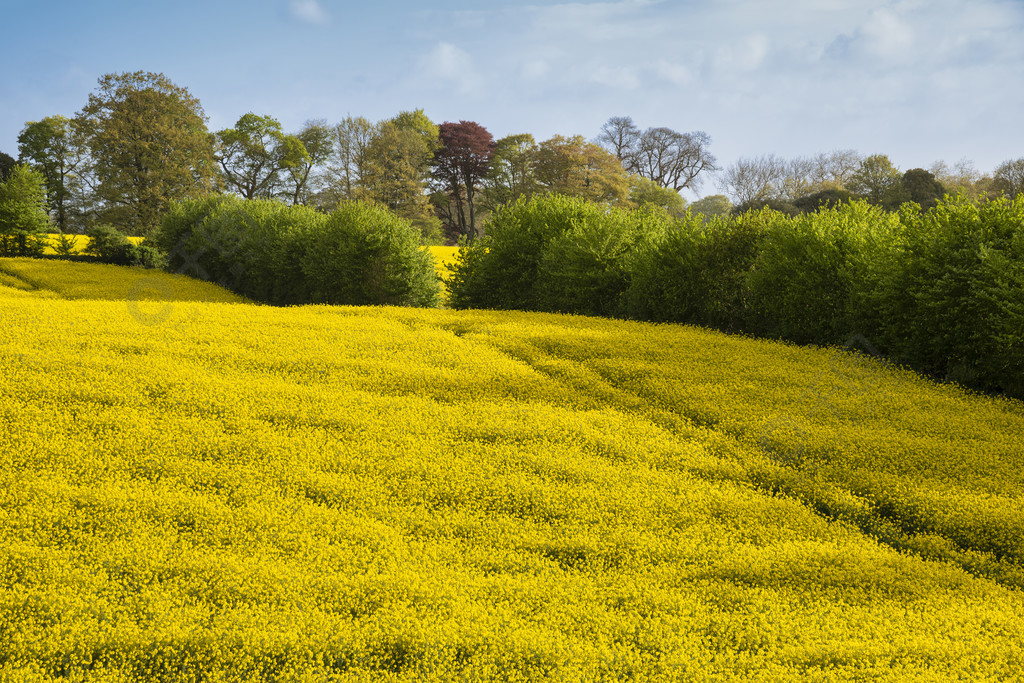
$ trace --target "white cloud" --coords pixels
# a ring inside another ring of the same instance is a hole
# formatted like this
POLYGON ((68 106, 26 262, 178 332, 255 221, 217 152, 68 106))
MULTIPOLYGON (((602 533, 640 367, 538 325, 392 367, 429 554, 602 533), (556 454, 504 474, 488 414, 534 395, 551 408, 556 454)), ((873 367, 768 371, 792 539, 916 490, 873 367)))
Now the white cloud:
POLYGON ((654 67, 655 73, 664 80, 678 86, 688 85, 694 82, 696 76, 692 68, 683 64, 676 63, 665 60, 660 60, 654 67))
POLYGON ((622 67, 599 66, 591 71, 590 76, 591 82, 619 89, 632 89, 637 88, 640 84, 640 80, 636 73, 633 69, 622 67))
POLYGON ((460 93, 467 94, 477 89, 481 80, 474 66, 472 57, 465 51, 450 43, 440 42, 427 54, 418 61, 418 74, 429 81, 446 83, 454 86, 460 93))
POLYGON ((290 5, 290 12, 293 18, 306 23, 318 25, 324 25, 330 23, 330 16, 320 3, 316 0, 291 0, 290 5))
POLYGON ((862 29, 869 51, 877 56, 888 59, 897 58, 907 55, 914 45, 914 31, 912 27, 894 12, 888 9, 880 9, 872 12, 862 29))

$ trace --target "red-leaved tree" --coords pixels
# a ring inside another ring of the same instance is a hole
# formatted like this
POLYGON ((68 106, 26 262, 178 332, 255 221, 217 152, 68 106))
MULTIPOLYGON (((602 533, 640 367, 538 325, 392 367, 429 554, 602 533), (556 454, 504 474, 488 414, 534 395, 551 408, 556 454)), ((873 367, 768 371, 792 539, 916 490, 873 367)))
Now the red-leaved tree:
POLYGON ((446 228, 451 232, 471 240, 477 236, 475 209, 475 197, 481 182, 488 172, 495 147, 495 139, 485 128, 472 121, 460 121, 459 123, 445 122, 439 126, 439 137, 440 147, 432 160, 433 178, 437 189, 447 195, 448 207, 441 219, 447 223, 446 228))

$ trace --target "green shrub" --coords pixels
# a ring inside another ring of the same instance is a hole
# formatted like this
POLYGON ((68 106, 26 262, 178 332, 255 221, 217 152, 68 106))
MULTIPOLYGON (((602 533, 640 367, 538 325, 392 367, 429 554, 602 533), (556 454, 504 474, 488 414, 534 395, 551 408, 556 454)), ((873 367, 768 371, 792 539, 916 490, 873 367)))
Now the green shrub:
POLYGON ((301 269, 310 302, 330 304, 373 305, 436 306, 440 299, 440 284, 429 252, 420 248, 420 231, 408 222, 383 207, 363 202, 344 202, 321 224, 308 224, 301 235, 301 269))
POLYGON ((747 291, 746 274, 758 253, 767 223, 782 217, 770 211, 752 212, 730 219, 688 213, 660 240, 639 253, 634 261, 630 286, 626 296, 628 313, 631 317, 662 322, 683 322, 734 331, 745 330, 750 326, 746 307, 747 291))
POLYGON ((542 195, 518 200, 500 207, 492 214, 485 237, 462 251, 448 283, 452 305, 457 308, 479 308, 541 310, 604 315, 618 315, 624 312, 623 298, 633 269, 631 263, 649 242, 655 241, 666 232, 672 219, 666 212, 655 208, 632 212, 572 197, 557 195, 542 195))
POLYGON ((781 217, 768 223, 762 246, 748 273, 749 307, 754 333, 799 343, 840 344, 856 333, 869 336, 864 327, 874 319, 868 303, 878 278, 876 267, 887 262, 897 247, 900 232, 899 219, 894 215, 861 201, 788 219, 781 217))
POLYGON ((901 213, 905 245, 899 263, 885 283, 879 303, 885 314, 881 328, 888 346, 900 361, 919 370, 989 391, 998 391, 1024 398, 1024 201, 1024 197, 975 203, 963 198, 947 198, 925 213, 907 210, 901 213))
POLYGON ((169 252, 168 269, 219 284, 254 300, 281 305, 307 303, 309 299, 303 280, 300 246, 303 233, 323 224, 326 216, 308 207, 287 205, 271 200, 245 200, 230 196, 214 196, 175 204, 161 227, 157 242, 169 252))
POLYGON ((130 265, 132 258, 132 244, 126 236, 113 226, 102 224, 98 224, 89 228, 86 232, 89 242, 84 252, 97 258, 102 262, 119 265, 130 265))

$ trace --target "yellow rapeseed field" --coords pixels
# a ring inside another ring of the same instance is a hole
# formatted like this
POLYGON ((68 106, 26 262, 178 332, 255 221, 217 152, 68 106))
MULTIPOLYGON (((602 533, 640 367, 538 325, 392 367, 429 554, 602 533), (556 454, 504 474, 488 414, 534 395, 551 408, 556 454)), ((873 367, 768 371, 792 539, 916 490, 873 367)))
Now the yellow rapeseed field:
POLYGON ((0 547, 0 681, 882 681, 1015 680, 1024 672, 1024 499, 1024 407, 1018 402, 970 395, 839 349, 808 349, 674 326, 530 313, 309 306, 289 308, 174 300, 72 300, 20 285, 27 267, 0 262, 0 547))
MULTIPOLYGON (((69 234, 67 236, 73 244, 74 253, 77 254, 83 253, 88 246, 91 240, 88 236, 84 235, 69 234)), ((60 239, 60 235, 56 233, 51 233, 46 236, 48 245, 44 247, 43 253, 52 255, 57 253, 56 247, 60 239)), ((143 244, 144 238, 135 236, 130 236, 126 239, 135 244, 143 244)))

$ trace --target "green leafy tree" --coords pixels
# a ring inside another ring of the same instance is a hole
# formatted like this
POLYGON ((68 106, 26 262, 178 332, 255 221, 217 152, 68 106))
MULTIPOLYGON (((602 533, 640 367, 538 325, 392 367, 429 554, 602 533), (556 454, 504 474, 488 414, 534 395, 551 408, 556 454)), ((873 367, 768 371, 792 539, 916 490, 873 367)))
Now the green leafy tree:
POLYGON ((4 180, 17 164, 17 161, 12 157, 6 153, 0 152, 0 181, 4 180))
POLYGON ((883 206, 890 210, 896 210, 902 203, 909 202, 917 203, 925 211, 935 206, 940 199, 946 194, 946 190, 931 172, 918 168, 906 171, 897 183, 890 188, 883 198, 883 206))
POLYGON ((427 188, 430 172, 430 164, 439 143, 439 128, 420 110, 403 113, 378 125, 375 134, 366 147, 365 158, 356 198, 372 201, 383 205, 420 229, 423 234, 437 232, 439 222, 434 213, 427 188))
POLYGON ((698 214, 704 217, 705 221, 715 217, 725 217, 730 215, 733 207, 732 203, 726 195, 717 194, 703 197, 690 204, 689 209, 693 214, 698 214))
POLYGON ((304 126, 295 136, 303 145, 306 155, 298 164, 288 167, 286 174, 289 200, 293 204, 309 204, 313 198, 316 181, 314 170, 325 165, 333 152, 335 130, 324 120, 307 121, 304 126))
POLYGON ((864 158, 860 163, 857 170, 851 175, 846 188, 852 193, 866 199, 873 204, 880 205, 888 192, 897 186, 902 176, 886 155, 875 154, 864 158))
POLYGON ((679 217, 686 211, 686 200, 676 191, 670 188, 661 186, 656 182, 638 175, 630 174, 629 179, 630 192, 629 197, 630 203, 637 208, 644 209, 655 207, 663 209, 671 215, 679 217))
POLYGON ((533 136, 526 133, 507 136, 496 141, 489 172, 484 180, 483 199, 482 204, 491 210, 522 197, 530 197, 542 190, 536 174, 538 146, 533 136))
POLYGON ((84 142, 75 125, 74 120, 61 116, 49 116, 37 122, 29 122, 18 136, 19 154, 22 161, 30 163, 46 177, 48 204, 53 212, 56 225, 62 234, 69 232, 82 190, 78 169, 83 166, 86 154, 84 142))
POLYGON ((172 201, 206 194, 218 186, 213 135, 207 130, 205 114, 198 99, 162 74, 138 71, 133 73, 108 74, 99 79, 98 91, 90 94, 87 105, 76 115, 76 123, 89 143, 91 180, 101 219, 117 226, 129 234, 147 235, 156 229, 172 201))
POLYGON ((361 199, 370 200, 362 186, 368 164, 369 147, 378 130, 378 125, 363 117, 349 117, 332 127, 331 150, 326 162, 322 189, 316 194, 316 203, 322 210, 333 210, 341 201, 361 199))
POLYGON ((629 193, 628 175, 616 157, 605 149, 587 141, 581 136, 565 137, 557 135, 540 144, 537 154, 535 173, 540 186, 550 193, 583 198, 592 201, 613 203, 627 201, 629 193))
POLYGON ((279 121, 269 116, 260 116, 250 112, 241 116, 233 128, 222 130, 216 134, 221 148, 218 159, 228 187, 246 199, 270 198, 276 195, 282 187, 282 171, 299 167, 309 160, 309 155, 299 137, 284 134, 279 121))
POLYGON ((40 255, 46 244, 46 234, 50 226, 46 203, 46 186, 45 177, 39 172, 25 165, 15 165, 0 184, 0 255, 40 255))

